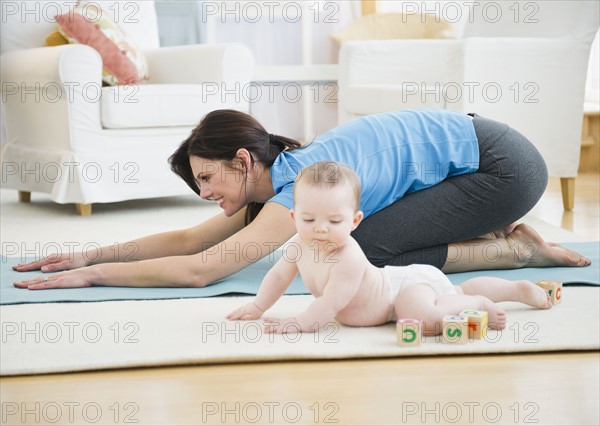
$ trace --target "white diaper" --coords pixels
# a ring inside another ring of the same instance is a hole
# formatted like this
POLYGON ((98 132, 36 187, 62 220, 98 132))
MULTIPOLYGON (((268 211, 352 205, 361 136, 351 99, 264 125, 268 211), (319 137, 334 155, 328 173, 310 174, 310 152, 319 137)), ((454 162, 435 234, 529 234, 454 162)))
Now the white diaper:
POLYGON ((384 271, 389 275, 390 289, 390 302, 392 314, 394 312, 394 306, 400 291, 412 285, 421 284, 425 284, 431 287, 438 295, 453 294, 457 294, 455 287, 445 274, 437 268, 430 265, 414 264, 407 266, 385 266, 384 271))

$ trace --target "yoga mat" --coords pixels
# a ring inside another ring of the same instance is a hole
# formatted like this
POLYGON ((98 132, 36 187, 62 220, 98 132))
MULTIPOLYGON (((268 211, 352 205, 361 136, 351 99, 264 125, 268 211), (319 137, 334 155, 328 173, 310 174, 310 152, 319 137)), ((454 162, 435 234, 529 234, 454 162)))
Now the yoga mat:
MULTIPOLYGON (((1 270, 0 305, 32 303, 71 302, 92 302, 118 300, 150 300, 209 297, 235 293, 248 294, 256 294, 262 279, 268 270, 282 254, 276 251, 272 256, 268 256, 239 272, 219 282, 204 288, 138 288, 116 287, 92 287, 77 289, 58 289, 39 291, 32 291, 16 288, 11 284, 16 281, 41 275, 39 271, 20 273, 12 271, 11 266, 24 261, 23 259, 2 257, 1 270)), ((478 271, 448 275, 453 283, 458 284, 472 277, 479 276, 492 276, 515 280, 524 279, 536 282, 542 280, 551 280, 571 284, 581 284, 600 285, 600 242, 587 242, 585 243, 565 243, 564 246, 583 254, 592 260, 592 265, 584 268, 567 268, 563 267, 543 268, 525 268, 513 270, 498 270, 478 271)), ((285 294, 309 294, 298 276, 285 294)), ((491 259, 495 253, 489 253, 491 259)))
MULTIPOLYGON (((228 294, 256 294, 264 277, 267 272, 281 256, 281 252, 275 252, 268 256, 240 271, 214 284, 201 288, 174 288, 170 287, 158 288, 102 287, 98 286, 74 289, 56 289, 40 291, 31 291, 17 288, 13 286, 13 282, 35 277, 41 275, 40 271, 20 273, 12 270, 12 265, 25 262, 19 258, 2 258, 0 292, 0 305, 11 304, 61 302, 92 302, 118 300, 153 300, 210 297, 228 294)), ((309 294, 298 275, 286 292, 286 294, 309 294)))
MULTIPOLYGON (((226 321, 226 314, 251 300, 252 296, 203 298, 171 300, 29 304, 0 306, 0 326, 2 330, 0 375, 20 375, 138 367, 292 360, 379 358, 425 355, 441 355, 593 350, 600 349, 600 287, 567 287, 563 290, 562 303, 547 310, 538 310, 522 304, 510 302, 499 304, 507 313, 507 327, 502 331, 489 330, 485 338, 462 345, 443 343, 440 336, 425 337, 420 347, 404 348, 396 346, 396 329, 393 323, 375 327, 346 327, 332 322, 316 333, 278 335, 264 334, 262 321, 226 321)), ((294 316, 305 310, 315 298, 308 295, 282 297, 266 314, 278 318, 294 316)))

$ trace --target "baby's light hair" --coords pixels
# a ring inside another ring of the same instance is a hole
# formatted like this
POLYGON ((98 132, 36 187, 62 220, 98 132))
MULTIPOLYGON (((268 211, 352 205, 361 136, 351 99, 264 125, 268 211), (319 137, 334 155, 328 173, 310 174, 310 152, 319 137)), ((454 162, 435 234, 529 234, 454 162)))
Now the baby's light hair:
POLYGON ((296 198, 296 189, 300 184, 318 188, 334 188, 346 185, 350 190, 354 198, 354 203, 355 211, 360 210, 360 180, 356 172, 349 167, 341 163, 332 161, 322 161, 313 164, 302 169, 295 180, 294 187, 294 203, 296 198))

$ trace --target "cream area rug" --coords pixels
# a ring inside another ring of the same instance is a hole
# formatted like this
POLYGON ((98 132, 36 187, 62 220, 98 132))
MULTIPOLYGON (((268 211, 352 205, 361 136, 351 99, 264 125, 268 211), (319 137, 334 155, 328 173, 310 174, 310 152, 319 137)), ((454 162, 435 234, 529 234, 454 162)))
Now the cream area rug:
MULTIPOLYGON (((472 341, 465 345, 443 343, 439 337, 426 337, 420 347, 404 348, 396 346, 395 323, 377 327, 353 328, 331 323, 318 333, 308 334, 271 335, 263 333, 262 320, 229 322, 224 318, 227 313, 252 299, 248 296, 167 300, 115 301, 88 303, 54 303, 19 305, 4 305, 0 307, 2 342, 0 346, 0 373, 6 376, 137 367, 266 361, 392 357, 423 355, 469 354, 581 350, 598 350, 600 346, 600 287, 564 287, 563 302, 547 311, 538 310, 516 303, 502 303, 508 314, 508 326, 501 332, 490 330, 485 339, 472 341)), ((304 310, 314 300, 310 295, 285 296, 267 313, 271 316, 282 317, 292 316, 304 310)))

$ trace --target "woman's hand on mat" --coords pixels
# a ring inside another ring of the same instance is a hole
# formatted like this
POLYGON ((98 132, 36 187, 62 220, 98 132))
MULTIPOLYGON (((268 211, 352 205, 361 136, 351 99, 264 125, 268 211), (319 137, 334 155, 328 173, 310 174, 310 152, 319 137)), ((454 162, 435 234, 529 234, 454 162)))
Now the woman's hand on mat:
POLYGON ((246 305, 235 310, 228 314, 226 318, 229 320, 252 320, 257 319, 261 317, 264 311, 257 306, 254 302, 251 302, 246 305))
POLYGON ((36 270, 40 270, 43 272, 54 272, 75 269, 87 266, 89 262, 82 253, 64 253, 60 254, 56 253, 39 260, 23 264, 13 265, 12 270, 19 272, 24 272, 36 270))
POLYGON ((32 279, 12 283, 17 288, 33 290, 41 290, 63 288, 74 288, 89 287, 93 285, 90 278, 91 274, 87 273, 86 268, 49 275, 41 275, 32 279))
POLYGON ((265 325, 264 329, 266 334, 279 334, 305 332, 314 332, 314 330, 308 329, 304 330, 298 322, 297 318, 293 317, 280 319, 281 318, 265 317, 264 320, 265 325))

